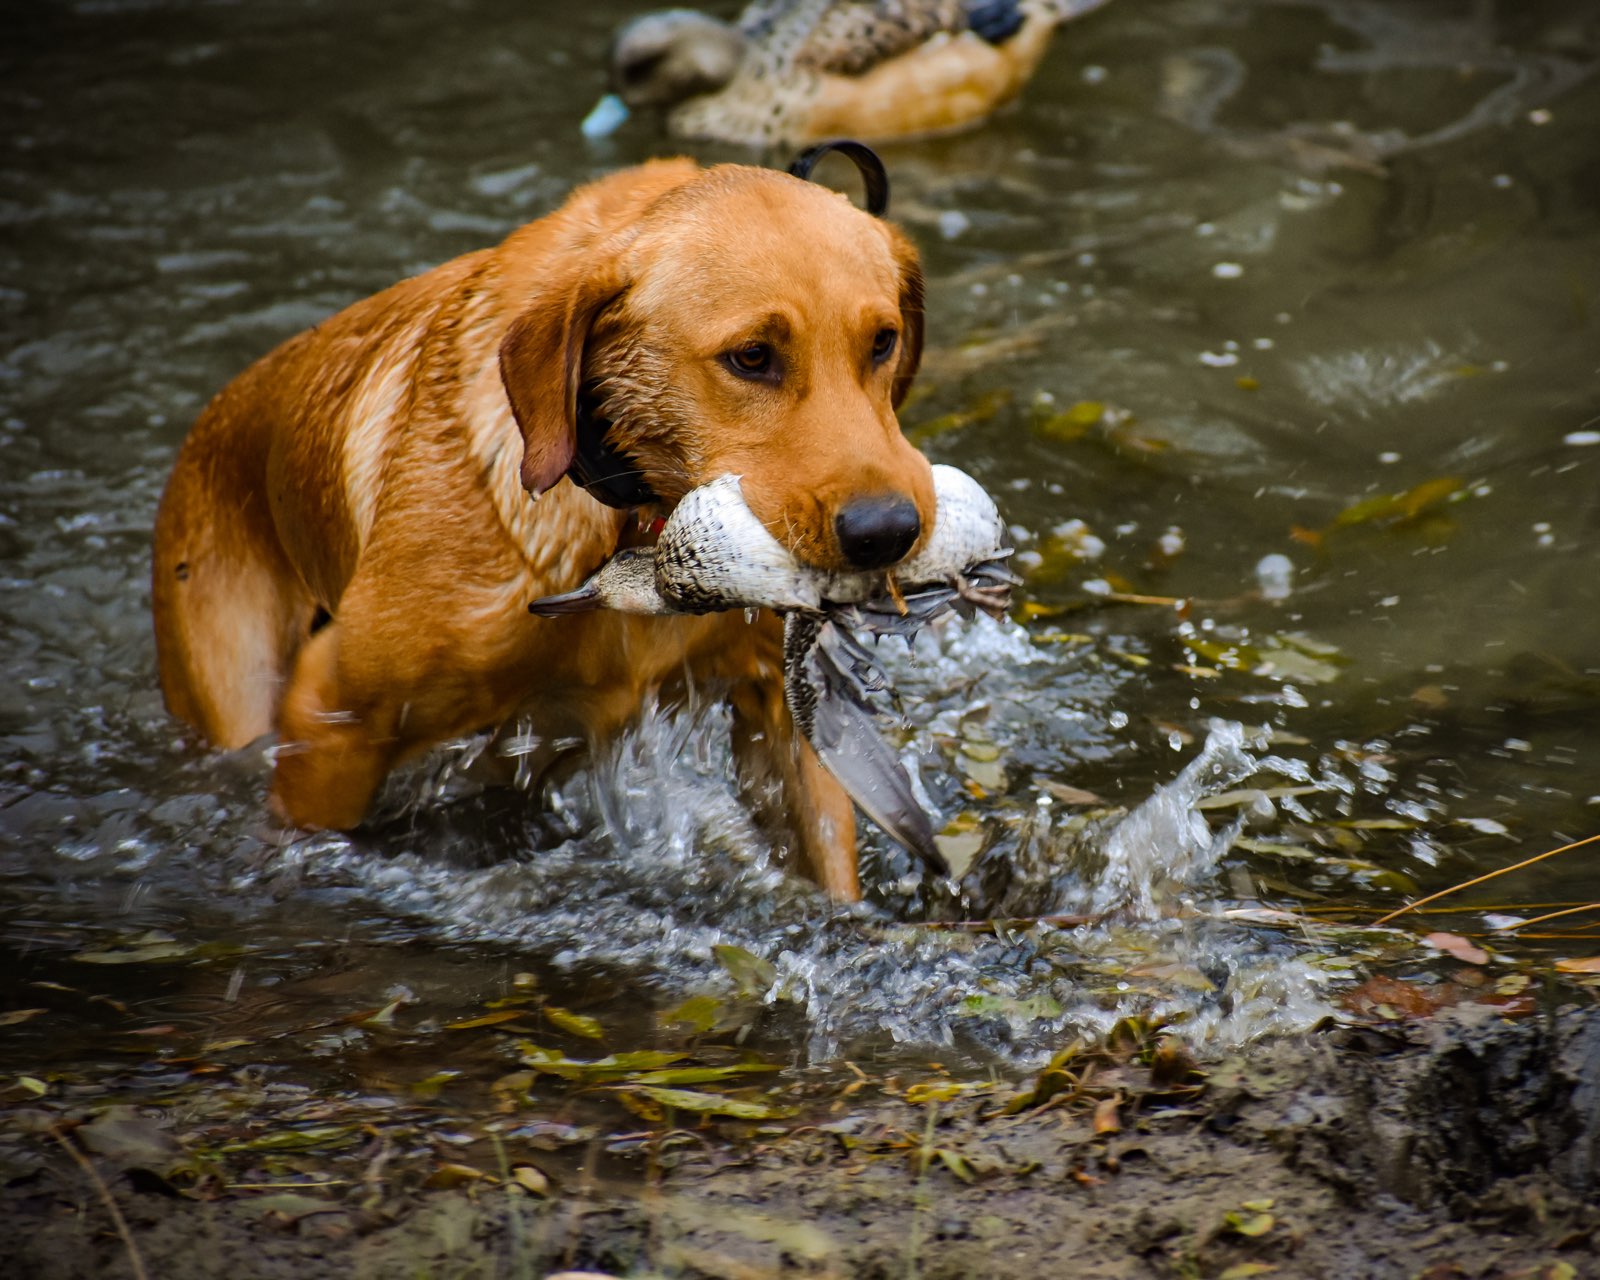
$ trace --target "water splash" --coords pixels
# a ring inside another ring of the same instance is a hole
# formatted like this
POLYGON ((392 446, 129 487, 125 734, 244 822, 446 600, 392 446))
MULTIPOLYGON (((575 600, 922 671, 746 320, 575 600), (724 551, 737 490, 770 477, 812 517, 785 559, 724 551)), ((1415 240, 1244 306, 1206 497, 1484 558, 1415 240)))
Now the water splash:
MULTIPOLYGON (((1201 752, 1173 781, 1087 842, 1100 873, 1085 875, 1082 852, 1055 838, 1033 841, 1031 855, 1045 860, 1055 907, 1091 908, 1105 920, 1076 928, 1000 928, 991 934, 908 923, 880 905, 839 906, 782 869, 780 855, 756 828, 736 791, 726 712, 711 707, 673 713, 653 708, 606 756, 550 791, 553 820, 542 829, 523 825, 498 857, 447 855, 425 825, 413 839, 389 839, 385 855, 343 837, 317 836, 280 850, 259 873, 283 892, 337 884, 365 892, 383 913, 402 915, 439 939, 530 948, 556 971, 610 971, 652 1003, 731 986, 716 958, 717 947, 735 946, 769 960, 776 976, 765 996, 775 1022, 764 1032, 816 1063, 877 1047, 949 1050, 1031 1066, 1072 1035, 1099 1035, 1132 1012, 1173 1024, 1197 1043, 1224 1045, 1310 1023, 1327 1011, 1318 996, 1325 981, 1280 934, 1230 922, 1208 884, 1232 841, 1233 827, 1213 833, 1195 804, 1258 770, 1249 735, 1240 725, 1217 722, 1201 752)), ((997 705, 1024 694, 1040 665, 1055 666, 1017 627, 981 623, 921 640, 914 654, 895 658, 908 684, 932 689, 959 675, 961 693, 934 697, 927 722, 914 728, 905 756, 914 765, 932 727, 970 699, 972 669, 984 670, 983 692, 997 705)), ((893 849, 875 848, 880 865, 895 865, 893 849)))
POLYGON ((1091 901, 1097 913, 1120 909, 1138 918, 1154 918, 1181 890, 1197 886, 1214 871, 1237 837, 1243 820, 1237 819, 1215 833, 1195 804, 1240 782, 1260 770, 1259 761, 1246 750, 1247 730, 1235 722, 1214 721, 1201 751, 1171 783, 1161 786, 1114 827, 1104 843, 1105 866, 1091 901))

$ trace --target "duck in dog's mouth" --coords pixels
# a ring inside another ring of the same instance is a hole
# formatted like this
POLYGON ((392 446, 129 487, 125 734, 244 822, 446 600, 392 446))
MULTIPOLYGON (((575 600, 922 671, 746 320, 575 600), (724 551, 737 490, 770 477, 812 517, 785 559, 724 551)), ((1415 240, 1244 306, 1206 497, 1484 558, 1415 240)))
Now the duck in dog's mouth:
POLYGON ((907 772, 874 725, 871 695, 888 688, 883 671, 854 633, 913 637, 921 628, 950 613, 1004 615, 1017 580, 1004 563, 1012 550, 993 500, 972 477, 952 466, 932 467, 937 510, 934 528, 921 551, 889 569, 853 573, 822 571, 804 565, 765 528, 746 504, 738 476, 727 475, 691 491, 678 502, 653 545, 623 549, 577 590, 533 601, 528 611, 545 618, 603 608, 638 614, 702 613, 767 607, 785 616, 785 698, 797 725, 860 809, 937 873, 948 874, 948 866, 937 847, 930 819, 915 797, 907 772))

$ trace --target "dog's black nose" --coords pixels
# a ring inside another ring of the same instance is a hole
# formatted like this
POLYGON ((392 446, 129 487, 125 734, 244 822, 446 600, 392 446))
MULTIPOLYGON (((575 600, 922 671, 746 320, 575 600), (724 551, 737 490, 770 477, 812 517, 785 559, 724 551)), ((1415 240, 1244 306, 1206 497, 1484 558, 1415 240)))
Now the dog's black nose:
POLYGON ((902 559, 915 543, 920 533, 920 517, 914 502, 897 495, 888 495, 854 500, 841 509, 835 519, 835 529, 843 555, 854 567, 864 570, 884 568, 902 559))

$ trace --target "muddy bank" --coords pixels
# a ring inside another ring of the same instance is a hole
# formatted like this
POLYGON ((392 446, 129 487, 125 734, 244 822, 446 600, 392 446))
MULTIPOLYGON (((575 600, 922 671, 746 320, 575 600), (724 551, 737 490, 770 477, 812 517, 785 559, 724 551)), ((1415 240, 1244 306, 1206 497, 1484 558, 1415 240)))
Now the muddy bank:
POLYGON ((523 1112, 492 1153, 473 1151, 465 1132, 485 1117, 461 1115, 458 1153, 438 1132, 424 1148, 369 1120, 345 1163, 310 1156, 223 1183, 157 1169, 195 1144, 197 1127, 182 1112, 24 1107, 7 1116, 9 1183, 0 1194, 0 1230, 11 1276, 52 1280, 136 1274, 104 1196, 113 1196, 149 1277, 539 1277, 571 1267, 623 1276, 1104 1277, 1580 1277, 1600 1270, 1600 1018, 1592 1009, 1549 1011, 1511 1022, 1480 1006, 1465 1006, 1419 1024, 1356 1023, 1246 1051, 1201 1068, 1165 1050, 1083 1053, 1018 1086, 886 1081, 821 1095, 785 1124, 616 1122, 569 1146, 527 1139, 572 1130, 523 1112))

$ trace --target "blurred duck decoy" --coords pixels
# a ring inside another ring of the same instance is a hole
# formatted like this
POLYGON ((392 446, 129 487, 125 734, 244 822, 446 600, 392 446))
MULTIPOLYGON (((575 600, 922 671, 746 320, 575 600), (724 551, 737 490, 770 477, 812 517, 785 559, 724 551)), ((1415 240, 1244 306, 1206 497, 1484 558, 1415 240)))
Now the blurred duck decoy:
POLYGON ((611 90, 583 121, 582 132, 591 139, 612 134, 635 108, 663 110, 669 132, 679 137, 759 145, 807 143, 842 134, 872 140, 947 133, 979 122, 1018 95, 1037 67, 1057 25, 1102 6, 1109 0, 754 0, 734 24, 686 8, 643 14, 620 27, 611 48, 611 90))

